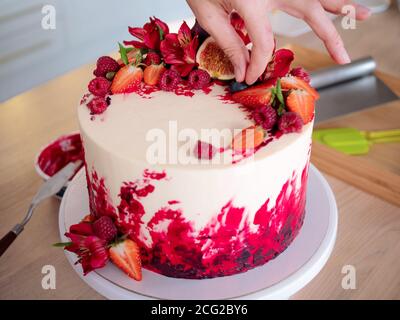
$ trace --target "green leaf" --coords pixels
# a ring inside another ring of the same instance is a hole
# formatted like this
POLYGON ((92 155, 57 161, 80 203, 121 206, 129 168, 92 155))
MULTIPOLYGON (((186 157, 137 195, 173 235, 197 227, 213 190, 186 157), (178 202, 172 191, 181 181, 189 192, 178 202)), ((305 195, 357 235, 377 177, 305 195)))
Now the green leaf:
POLYGON ((161 42, 164 38, 164 33, 162 29, 158 26, 157 25, 158 28, 160 40, 161 42))
POLYGON ((64 247, 68 246, 72 244, 72 242, 61 242, 57 243, 54 243, 53 246, 56 247, 64 247))
POLYGON ((142 62, 143 57, 141 51, 139 50, 136 55, 135 57, 135 61, 131 64, 137 66, 142 62))
POLYGON ((278 117, 279 116, 281 116, 284 112, 285 108, 284 105, 280 104, 277 110, 278 117))
POLYGON ((121 58, 125 65, 128 65, 129 63, 127 55, 127 50, 124 46, 123 47, 121 43, 118 43, 119 47, 119 51, 121 56, 121 58))
POLYGON ((280 103, 284 106, 285 106, 285 104, 281 88, 281 83, 279 78, 277 81, 276 87, 275 91, 276 89, 276 96, 280 103))

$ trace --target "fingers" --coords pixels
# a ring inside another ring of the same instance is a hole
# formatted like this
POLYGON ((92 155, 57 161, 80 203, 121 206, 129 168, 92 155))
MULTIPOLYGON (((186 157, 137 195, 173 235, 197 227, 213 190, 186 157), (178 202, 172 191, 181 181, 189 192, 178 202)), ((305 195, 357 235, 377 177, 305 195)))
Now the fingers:
POLYGON ((325 10, 331 13, 339 15, 343 14, 342 9, 345 5, 350 5, 354 6, 356 14, 356 19, 360 20, 364 20, 368 18, 371 14, 371 11, 366 7, 362 5, 349 0, 334 0, 336 1, 328 0, 320 0, 321 3, 325 10))
POLYGON ((337 63, 342 64, 349 63, 350 59, 346 50, 344 47, 343 42, 340 36, 332 22, 327 16, 322 6, 319 1, 315 1, 306 9, 308 9, 304 14, 304 19, 310 26, 316 34, 324 43, 328 51, 332 57, 337 63))
POLYGON ((253 44, 251 54, 250 63, 247 69, 245 79, 247 84, 253 84, 264 71, 268 63, 271 59, 275 44, 272 30, 270 25, 266 16, 266 8, 255 6, 249 6, 245 4, 242 6, 238 4, 237 10, 244 20, 248 33, 253 44))
POLYGON ((209 1, 188 1, 199 23, 216 41, 221 48, 228 56, 234 67, 236 80, 240 82, 244 81, 246 72, 247 63, 249 59, 249 53, 243 42, 230 23, 229 14, 222 8, 209 1))

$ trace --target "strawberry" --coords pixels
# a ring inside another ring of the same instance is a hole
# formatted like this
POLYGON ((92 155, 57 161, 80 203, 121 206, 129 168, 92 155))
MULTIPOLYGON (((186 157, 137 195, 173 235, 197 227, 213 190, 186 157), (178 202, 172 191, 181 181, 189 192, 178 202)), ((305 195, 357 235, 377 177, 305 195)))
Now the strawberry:
POLYGON ((157 64, 152 64, 148 66, 147 66, 144 71, 144 82, 149 85, 156 85, 159 81, 161 77, 161 76, 166 69, 162 64, 156 65, 157 64))
POLYGON ((236 102, 241 104, 247 107, 255 108, 265 106, 269 104, 271 99, 272 94, 272 90, 271 90, 274 85, 275 80, 271 81, 267 81, 261 84, 249 87, 249 88, 236 92, 232 94, 232 99, 236 102))
MULTIPOLYGON (((128 62, 131 63, 137 63, 136 59, 137 61, 138 54, 140 51, 140 49, 136 49, 136 48, 128 52, 127 53, 128 62)), ((117 58, 117 62, 121 68, 122 67, 125 65, 122 59, 120 57, 118 60, 117 58)))
POLYGON ((314 115, 314 107, 315 101, 314 97, 304 90, 298 89, 294 90, 291 90, 286 100, 286 105, 289 110, 298 114, 299 114, 302 119, 304 124, 306 124, 312 120, 314 115))
POLYGON ((251 126, 245 129, 244 129, 233 138, 232 144, 232 148, 234 151, 243 152, 249 149, 253 149, 257 147, 263 142, 265 134, 264 135, 264 130, 259 126, 251 126))
POLYGON ((140 281, 142 278, 141 265, 140 252, 138 247, 136 243, 130 239, 126 239, 117 243, 110 248, 109 252, 110 258, 114 264, 127 274, 130 277, 136 280, 140 281))
POLYGON ((113 94, 124 93, 129 93, 133 91, 141 81, 143 77, 143 70, 139 67, 131 65, 126 65, 119 70, 115 75, 111 87, 111 91, 113 94))
POLYGON ((283 90, 297 89, 301 89, 306 91, 308 93, 316 100, 320 97, 317 91, 313 88, 305 81, 304 80, 294 76, 287 76, 282 78, 281 79, 281 86, 283 90))

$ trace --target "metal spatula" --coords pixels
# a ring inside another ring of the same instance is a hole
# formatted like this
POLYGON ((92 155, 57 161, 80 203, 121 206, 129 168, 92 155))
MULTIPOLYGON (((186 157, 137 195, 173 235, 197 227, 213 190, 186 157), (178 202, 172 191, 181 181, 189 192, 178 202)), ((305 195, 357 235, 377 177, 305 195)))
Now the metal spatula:
POLYGON ((317 140, 322 143, 339 151, 351 155, 360 155, 367 154, 373 144, 380 143, 400 142, 400 129, 376 131, 363 131, 353 128, 333 128, 331 129, 318 129, 313 132, 313 139, 317 140))
POLYGON ((397 95, 392 92, 379 78, 374 75, 376 64, 374 60, 370 57, 366 57, 345 65, 336 65, 332 67, 318 70, 311 73, 311 84, 318 90, 320 97, 317 103, 315 119, 316 123, 335 117, 350 113, 398 99, 397 95))
POLYGON ((56 194, 74 174, 77 169, 82 165, 82 161, 78 161, 73 163, 70 163, 57 173, 46 181, 40 188, 35 196, 32 200, 27 213, 25 217, 21 223, 15 225, 0 241, 0 256, 3 254, 16 238, 23 230, 26 224, 28 223, 32 216, 35 208, 37 207, 40 202, 56 194))

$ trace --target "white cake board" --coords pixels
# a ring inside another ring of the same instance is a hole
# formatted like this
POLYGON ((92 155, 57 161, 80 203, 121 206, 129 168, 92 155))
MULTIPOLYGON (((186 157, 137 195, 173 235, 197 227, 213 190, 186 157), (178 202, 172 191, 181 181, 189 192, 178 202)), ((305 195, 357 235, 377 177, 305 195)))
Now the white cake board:
MULTIPOLYGON (((232 276, 200 280, 178 279, 166 277, 147 270, 143 270, 143 280, 139 282, 132 280, 110 262, 104 269, 95 270, 84 277, 80 265, 73 265, 77 259, 75 254, 66 251, 66 255, 72 267, 86 283, 99 293, 109 299, 260 299, 287 299, 301 289, 315 277, 327 262, 334 246, 337 230, 338 217, 337 208, 334 196, 328 184, 322 175, 312 164, 309 171, 306 211, 304 224, 299 234, 290 246, 276 258, 264 265, 244 273, 232 276)), ((64 235, 71 224, 77 223, 89 212, 88 197, 85 176, 83 168, 69 184, 61 203, 59 218, 59 227, 62 241, 69 241, 64 235)))

